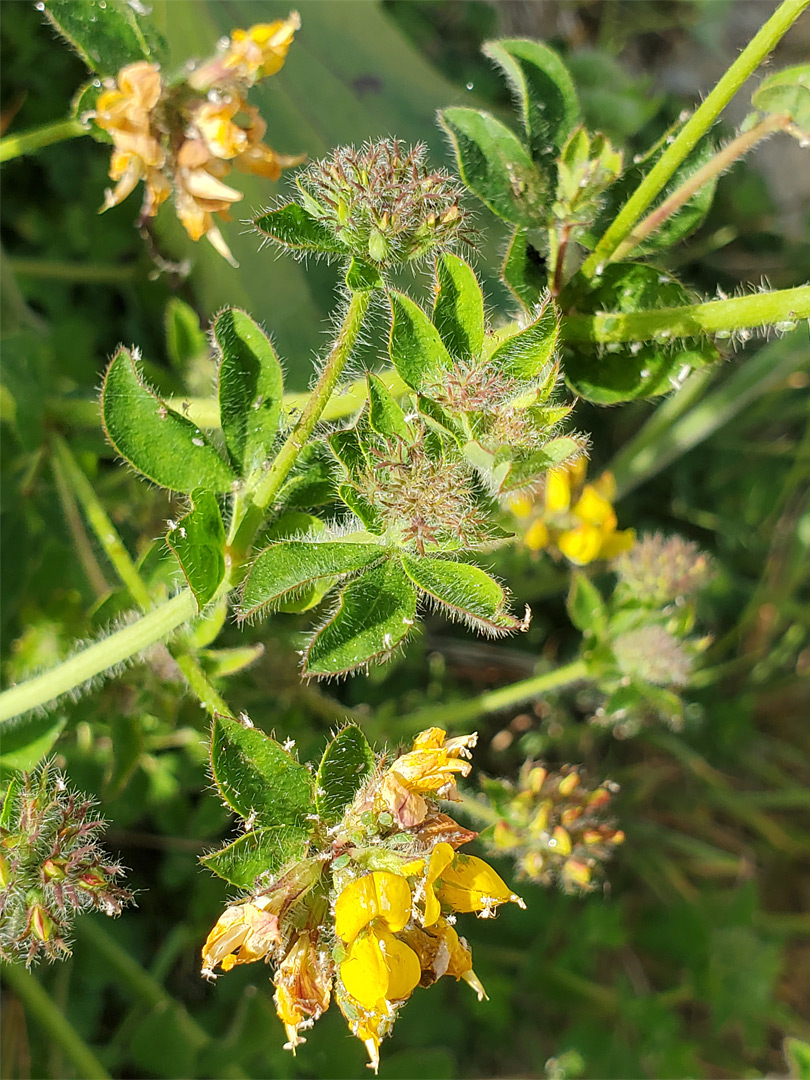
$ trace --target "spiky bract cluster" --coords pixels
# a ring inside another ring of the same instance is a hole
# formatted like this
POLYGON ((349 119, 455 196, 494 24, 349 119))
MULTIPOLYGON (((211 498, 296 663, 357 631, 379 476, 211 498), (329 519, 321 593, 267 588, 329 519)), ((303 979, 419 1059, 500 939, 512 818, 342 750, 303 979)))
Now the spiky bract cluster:
POLYGON ((0 837, 0 952, 5 960, 32 962, 42 956, 52 960, 69 955, 68 935, 75 915, 93 909, 117 916, 133 895, 114 881, 124 873, 121 865, 111 860, 98 841, 106 823, 93 811, 93 800, 68 790, 64 777, 49 761, 31 773, 23 773, 12 781, 5 800, 0 837))
POLYGON ((592 889, 617 845, 623 843, 624 835, 607 816, 607 808, 618 786, 607 781, 594 788, 583 782, 579 771, 572 766, 565 766, 558 772, 551 772, 535 762, 527 761, 523 766, 515 783, 504 780, 486 780, 481 800, 495 809, 499 818, 494 829, 483 838, 492 852, 499 854, 508 853, 514 858, 519 876, 546 885, 557 883, 568 892, 580 892, 592 889))
POLYGON ((623 586, 630 595, 641 602, 660 606, 681 602, 694 596, 711 578, 713 571, 711 558, 694 543, 677 536, 667 537, 659 533, 644 534, 631 549, 615 561, 614 567, 623 586))
POLYGON ((463 187, 443 169, 430 170, 426 161, 427 148, 423 143, 407 149, 396 138, 365 143, 359 150, 353 147, 339 147, 328 157, 313 163, 296 178, 306 209, 319 221, 330 229, 351 254, 380 266, 391 268, 472 242, 467 212, 459 205, 463 187))

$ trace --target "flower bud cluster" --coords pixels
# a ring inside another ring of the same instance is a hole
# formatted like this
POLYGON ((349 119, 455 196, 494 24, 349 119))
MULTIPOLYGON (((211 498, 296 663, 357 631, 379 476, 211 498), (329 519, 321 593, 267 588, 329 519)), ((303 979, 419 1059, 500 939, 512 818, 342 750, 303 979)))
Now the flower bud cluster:
POLYGON ((677 536, 667 537, 659 533, 644 534, 632 548, 617 559, 613 567, 624 590, 638 602, 660 607, 673 603, 680 604, 692 598, 710 581, 713 571, 711 558, 694 543, 677 536))
POLYGON ((287 19, 232 32, 215 58, 193 69, 187 79, 170 83, 163 79, 158 65, 143 61, 125 66, 98 97, 93 117, 95 124, 110 136, 114 145, 109 174, 117 185, 106 193, 102 211, 121 203, 143 179, 145 186, 141 223, 154 216, 163 202, 173 193, 177 216, 193 241, 205 236, 222 256, 234 263, 233 257, 212 215, 224 215, 243 195, 224 181, 232 167, 276 181, 282 169, 300 163, 304 158, 281 155, 262 142, 267 126, 256 108, 246 103, 247 90, 259 79, 280 70, 301 18, 294 11, 287 19))
POLYGON ((608 805, 619 786, 609 781, 592 788, 583 782, 580 772, 572 766, 565 766, 558 772, 551 772, 535 762, 527 761, 523 766, 515 783, 503 780, 486 780, 481 801, 493 808, 499 817, 494 829, 482 837, 491 852, 502 855, 506 853, 514 857, 519 876, 546 885, 556 883, 569 893, 590 891, 603 874, 605 864, 625 836, 607 816, 608 805))
POLYGON ((318 823, 306 855, 265 883, 259 874, 254 892, 229 906, 210 933, 202 951, 202 974, 210 978, 237 965, 262 960, 274 964, 275 1007, 289 1037, 285 1047, 293 1050, 304 1041, 302 1034, 328 1007, 333 995, 353 1034, 365 1043, 373 1070, 378 1070, 380 1041, 390 1032, 399 1009, 418 987, 428 987, 445 975, 466 981, 482 1000, 485 991, 473 971, 469 946, 454 928, 456 913, 473 912, 488 918, 505 902, 523 903, 485 861, 457 850, 477 836, 440 811, 437 800, 457 797, 455 779, 468 774, 475 735, 447 739, 444 731, 434 727, 416 736, 412 749, 389 764, 382 758, 335 824, 318 823))
POLYGON ((47 761, 32 773, 13 778, 5 800, 0 831, 0 954, 6 960, 25 961, 27 965, 44 955, 50 961, 70 954, 68 937, 74 916, 93 909, 116 916, 132 898, 132 894, 114 881, 125 872, 119 864, 111 860, 99 843, 99 836, 106 823, 94 812, 92 800, 69 791, 61 774, 47 761))
POLYGON ((429 170, 426 160, 427 147, 421 143, 407 150, 394 138, 364 144, 359 150, 352 147, 339 147, 328 157, 313 163, 296 178, 305 209, 332 233, 350 255, 389 269, 470 242, 471 235, 466 211, 460 205, 462 186, 443 169, 429 170))

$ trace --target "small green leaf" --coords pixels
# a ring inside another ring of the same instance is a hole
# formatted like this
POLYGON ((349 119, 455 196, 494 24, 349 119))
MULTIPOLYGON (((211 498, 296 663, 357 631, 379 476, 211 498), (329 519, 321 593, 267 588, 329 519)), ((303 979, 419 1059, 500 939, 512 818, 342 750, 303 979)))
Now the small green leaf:
POLYGON ((361 570, 384 557, 384 550, 377 545, 342 542, 317 542, 302 540, 283 540, 272 544, 259 553, 249 570, 244 583, 238 613, 240 620, 248 617, 267 607, 273 610, 283 601, 294 599, 302 589, 323 578, 338 577, 361 570))
POLYGON ((358 432, 356 427, 336 431, 329 436, 329 444, 333 452, 350 476, 356 475, 364 470, 367 464, 364 449, 358 437, 358 432))
POLYGON ((607 629, 608 617, 606 606, 600 592, 588 577, 580 571, 573 571, 567 602, 568 614, 574 626, 584 633, 592 633, 598 638, 603 637, 607 629))
POLYGON ((436 261, 436 294, 433 316, 433 321, 448 352, 456 358, 469 362, 479 358, 483 350, 484 334, 484 307, 482 291, 472 267, 462 259, 452 254, 443 254, 436 261))
POLYGON ((10 780, 3 800, 2 811, 0 811, 0 828, 9 828, 14 814, 17 795, 22 785, 22 779, 16 776, 12 776, 10 780))
POLYGON ((268 880, 276 875, 286 863, 300 860, 306 855, 312 830, 304 827, 288 825, 278 825, 264 828, 255 828, 220 849, 199 858, 202 865, 233 885, 243 889, 253 889, 259 876, 266 875, 268 880))
POLYGON ((290 203, 280 208, 267 212, 254 219, 253 223, 257 231, 286 247, 298 250, 348 256, 347 248, 336 238, 333 232, 322 224, 298 203, 290 203))
POLYGON ((340 498, 351 512, 356 516, 367 530, 376 535, 381 535, 385 529, 385 525, 380 515, 370 501, 351 484, 346 483, 339 486, 338 493, 340 498))
POLYGON ((212 726, 211 751, 212 775, 225 802, 245 819, 254 821, 258 827, 277 825, 303 825, 313 806, 313 783, 307 768, 296 761, 280 744, 257 728, 224 715, 216 714, 212 726))
MULTIPOLYGON (((326 532, 326 526, 321 519, 298 510, 288 510, 280 515, 262 535, 262 544, 273 540, 311 537, 316 534, 326 532)), ((300 613, 316 606, 332 586, 332 579, 323 578, 315 581, 298 592, 294 599, 279 603, 273 610, 288 613, 300 613)))
POLYGON ((502 268, 502 274, 504 281, 517 298, 527 309, 531 309, 538 301, 541 293, 547 284, 547 273, 546 260, 537 248, 530 242, 527 230, 519 227, 514 232, 502 268))
POLYGON ((213 678, 227 677, 241 672, 258 660, 264 654, 264 645, 260 642, 255 644, 232 648, 220 649, 206 649, 198 651, 198 655, 207 674, 213 678))
POLYGON ((171 297, 167 304, 164 315, 167 351, 170 361, 179 372, 184 372, 189 364, 201 357, 208 356, 209 345, 207 336, 200 326, 199 317, 192 307, 178 297, 171 297))
POLYGON ((220 420, 231 462, 246 478, 263 467, 271 453, 279 426, 283 396, 283 374, 277 355, 266 335, 246 313, 237 309, 227 309, 219 314, 214 325, 214 336, 221 352, 218 386, 220 420))
POLYGON ((377 376, 369 373, 367 377, 369 409, 368 417, 369 425, 373 431, 385 438, 397 437, 407 442, 411 441, 412 435, 405 418, 404 412, 383 383, 377 376))
POLYGON ((237 476, 198 428, 186 418, 171 410, 144 382, 129 351, 121 347, 112 360, 105 375, 101 398, 101 414, 107 438, 118 454, 149 480, 173 491, 190 493, 198 487, 214 492, 229 492, 237 476))
POLYGON ((319 817, 329 825, 337 822, 358 791, 373 775, 376 765, 375 757, 362 731, 356 725, 349 725, 339 732, 327 747, 319 766, 316 782, 316 804, 319 817))
POLYGON ((366 291, 383 288, 384 282, 377 268, 356 258, 353 258, 346 273, 346 286, 353 291, 366 291))
POLYGON ((191 494, 192 510, 169 531, 166 542, 179 561, 182 570, 201 610, 213 599, 225 575, 225 563, 224 552, 226 536, 217 500, 210 492, 200 489, 191 494))
POLYGON ((305 445, 299 454, 295 464, 276 501, 277 506, 289 509, 304 509, 324 504, 333 500, 335 490, 333 461, 326 445, 318 439, 305 445))
POLYGON ((466 186, 497 215, 513 224, 527 227, 542 226, 546 218, 549 202, 549 180, 539 172, 525 147, 507 127, 487 113, 468 108, 454 107, 439 112, 440 120, 450 136, 456 153, 459 172, 466 186))
POLYGON ((39 7, 60 34, 76 51, 89 69, 102 76, 115 75, 124 65, 143 60, 158 64, 164 57, 166 46, 161 36, 148 19, 126 0, 44 0, 39 7))
POLYGON ((504 494, 525 488, 530 482, 535 481, 550 469, 579 457, 582 450, 581 442, 569 436, 560 436, 545 443, 539 450, 527 452, 513 452, 511 466, 501 485, 499 493, 504 494))
POLYGON ((559 334, 559 312, 552 299, 546 298, 536 319, 525 328, 504 341, 494 352, 489 363, 511 379, 528 380, 536 378, 553 357, 559 334))
POLYGON ((0 774, 18 770, 31 771, 51 750, 66 724, 65 718, 48 715, 27 715, 0 723, 0 774))
POLYGON ((501 67, 517 98, 524 128, 534 161, 546 166, 551 164, 577 121, 580 113, 575 86, 567 67, 556 53, 540 42, 524 39, 502 39, 485 43, 481 51, 501 67))
POLYGON ((473 626, 480 631, 494 636, 520 629, 522 623, 507 612, 508 597, 503 587, 478 566, 444 559, 403 555, 401 559, 404 570, 416 586, 443 610, 473 626))
POLYGON ((764 78, 752 96, 752 105, 763 113, 774 115, 783 114, 789 117, 790 123, 795 126, 797 135, 810 137, 810 64, 806 63, 790 67, 774 73, 764 78))
POLYGON ((411 631, 416 620, 416 590, 396 559, 388 559, 345 586, 341 592, 339 606, 329 622, 316 634, 306 654, 303 671, 305 677, 321 677, 344 674, 365 666, 375 659, 386 658, 411 631))
POLYGON ((391 360, 403 380, 413 389, 418 391, 440 385, 448 370, 452 370, 453 362, 436 328, 419 306, 404 294, 391 291, 389 295, 392 311, 392 319, 389 346, 391 360))
POLYGON ((512 468, 512 462, 509 456, 504 459, 498 460, 495 453, 473 439, 464 444, 463 451, 465 456, 482 477, 488 491, 494 495, 500 492, 512 468))

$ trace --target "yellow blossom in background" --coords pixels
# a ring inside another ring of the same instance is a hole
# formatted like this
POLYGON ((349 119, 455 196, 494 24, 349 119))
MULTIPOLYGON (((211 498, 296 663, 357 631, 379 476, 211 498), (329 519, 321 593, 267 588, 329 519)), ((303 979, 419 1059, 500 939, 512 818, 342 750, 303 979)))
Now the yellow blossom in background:
POLYGON ((178 218, 194 242, 205 236, 218 252, 233 265, 237 265, 213 217, 217 214, 227 220, 230 207, 244 197, 241 192, 224 182, 232 168, 275 181, 283 169, 302 163, 304 156, 281 155, 262 141, 268 127, 256 108, 247 104, 246 93, 255 82, 280 70, 301 20, 295 11, 287 19, 233 31, 223 52, 192 70, 185 83, 169 85, 163 81, 158 65, 142 62, 123 67, 113 84, 98 97, 94 117, 96 124, 111 136, 114 146, 109 173, 116 186, 106 192, 102 212, 121 203, 143 179, 145 187, 140 224, 155 216, 161 204, 173 193, 178 218))
POLYGON ((509 508, 519 522, 523 541, 531 551, 556 550, 576 565, 586 565, 597 560, 612 559, 629 550, 635 541, 635 530, 619 530, 613 503, 616 492, 615 483, 611 474, 606 472, 592 483, 585 483, 587 463, 585 458, 579 458, 576 462, 550 470, 546 475, 542 494, 537 500, 521 494, 510 501, 509 508))

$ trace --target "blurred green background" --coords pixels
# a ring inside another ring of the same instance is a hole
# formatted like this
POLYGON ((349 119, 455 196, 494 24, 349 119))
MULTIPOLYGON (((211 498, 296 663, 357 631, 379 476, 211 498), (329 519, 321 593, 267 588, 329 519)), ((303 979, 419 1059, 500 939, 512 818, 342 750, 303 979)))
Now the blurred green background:
MULTIPOLYGON (((681 533, 713 553, 720 572, 703 611, 714 638, 705 671, 689 694, 690 723, 683 735, 651 730, 623 743, 588 726, 589 699, 568 695, 523 712, 482 719, 477 768, 511 776, 527 756, 584 764, 592 778, 621 782, 618 814, 629 839, 609 868, 609 888, 581 899, 523 886, 528 911, 504 910, 493 924, 467 917, 463 927, 491 1001, 480 1005, 466 987, 446 980, 409 1001, 383 1051, 382 1077, 723 1077, 785 1075, 784 1036, 810 1039, 810 766, 808 762, 810 475, 807 338, 800 332, 779 342, 747 342, 722 365, 684 416, 700 429, 699 445, 685 453, 663 430, 658 447, 671 458, 665 469, 650 468, 619 505, 620 525, 681 533), (736 406, 733 376, 747 363, 756 374, 745 410, 736 406)), ((292 389, 304 389, 329 331, 337 270, 275 258, 236 220, 223 230, 242 266, 236 272, 204 244, 192 245, 164 208, 156 238, 166 258, 191 260, 191 273, 157 275, 136 229, 137 196, 99 217, 109 152, 83 138, 3 166, 3 633, 5 682, 53 663, 119 615, 124 599, 92 575, 49 467, 47 434, 65 430, 131 549, 154 577, 172 574, 158 538, 178 507, 115 465, 87 403, 117 342, 141 345, 152 380, 167 392, 204 389, 211 370, 180 371, 170 362, 163 329, 166 302, 179 295, 206 320, 223 305, 244 306, 273 333, 292 389)), ((364 1052, 334 1009, 320 1020, 296 1059, 284 1051, 264 968, 247 965, 211 987, 199 979, 199 947, 222 907, 227 887, 197 867, 197 856, 229 833, 229 819, 207 788, 204 713, 182 691, 169 659, 160 653, 63 710, 60 760, 78 787, 97 794, 110 824, 109 845, 129 866, 139 905, 114 922, 93 915, 79 922, 73 959, 36 972, 54 1001, 115 1077, 343 1077, 364 1075, 364 1052)), ((428 143, 437 162, 451 163, 434 115, 439 106, 476 103, 509 118, 508 94, 478 50, 485 39, 503 34, 540 37, 562 51, 577 81, 587 122, 638 152, 705 91, 775 5, 761 0, 558 2, 435 0, 303 0, 301 29, 283 71, 254 91, 276 150, 318 157, 331 146, 390 134, 428 143)), ((464 697, 530 674, 539 659, 567 658, 576 644, 564 612, 564 582, 556 569, 512 549, 494 567, 536 612, 532 631, 518 643, 488 646, 461 629, 429 619, 417 644, 387 667, 321 690, 299 685, 294 652, 305 619, 285 615, 247 634, 267 647, 262 659, 228 688, 229 700, 267 730, 296 738, 302 760, 317 756, 331 727, 351 708, 374 739, 399 741, 399 719, 430 701, 464 697)), ((810 273, 805 157, 785 138, 723 177, 709 219, 670 268, 707 297, 766 277, 775 288, 800 284, 810 273)), ((15 131, 60 118, 85 75, 81 63, 55 38, 32 3, 3 4, 0 102, 15 131)), ((203 53, 233 27, 288 14, 287 4, 157 0, 152 9, 176 62, 203 53)), ((4 995, 2 1075, 20 1077, 77 1076, 70 1059, 8 990, 4 995)), ((595 467, 607 466, 653 411, 651 403, 607 410, 578 406, 577 425, 593 434, 595 467)), ((511 310, 497 273, 504 237, 496 220, 476 210, 484 241, 478 263, 495 317, 511 310)), ((285 189, 242 177, 244 218, 285 189)), ((810 42, 806 15, 780 49, 779 63, 799 62, 810 42)), ((246 637, 228 625, 223 643, 237 646, 246 637)), ((379 336, 365 359, 378 360, 379 336)))

